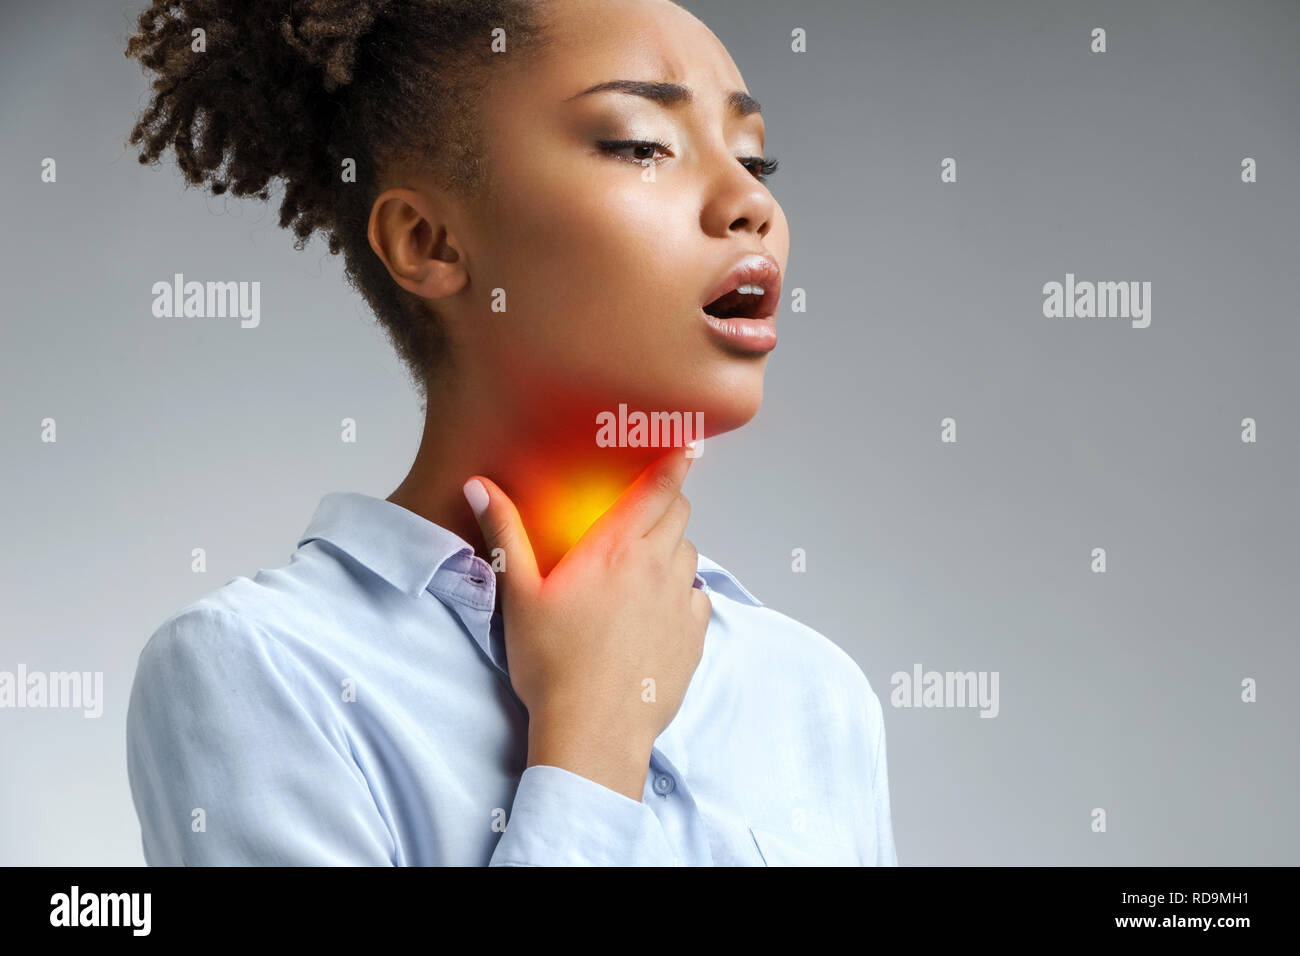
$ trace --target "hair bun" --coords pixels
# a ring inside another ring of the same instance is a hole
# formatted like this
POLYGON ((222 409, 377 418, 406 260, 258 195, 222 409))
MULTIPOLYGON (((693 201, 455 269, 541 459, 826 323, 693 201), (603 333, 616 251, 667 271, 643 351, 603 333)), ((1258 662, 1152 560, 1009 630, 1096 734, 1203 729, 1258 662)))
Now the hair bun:
POLYGON ((322 71, 325 91, 332 92, 352 81, 359 42, 372 28, 379 14, 392 0, 316 0, 300 13, 295 13, 291 4, 280 22, 280 33, 286 44, 304 60, 322 71))

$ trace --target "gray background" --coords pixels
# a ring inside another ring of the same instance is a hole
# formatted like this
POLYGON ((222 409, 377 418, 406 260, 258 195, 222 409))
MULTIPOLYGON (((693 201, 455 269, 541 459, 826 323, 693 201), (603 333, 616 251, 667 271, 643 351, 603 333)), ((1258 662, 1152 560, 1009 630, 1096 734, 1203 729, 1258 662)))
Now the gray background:
MULTIPOLYGON (((783 313, 762 411, 749 427, 711 442, 685 489, 695 505, 689 536, 768 604, 819 630, 855 656, 883 701, 899 860, 902 864, 1298 864, 1296 651, 1297 274, 1300 165, 1300 4, 1293 2, 772 2, 687 0, 727 45, 763 109, 780 170, 771 180, 794 235, 786 287, 807 289, 809 312, 783 313), (1153 322, 1043 318, 1042 284, 1072 272, 1086 280, 1150 280, 1153 322), (1001 713, 890 707, 890 674, 924 669, 999 671, 1001 713), (808 29, 809 53, 788 52, 793 26, 808 29), (1088 52, 1092 27, 1107 28, 1109 53, 1088 52), (1259 161, 1259 183, 1240 183, 1241 157, 1259 161), (958 183, 939 183, 939 161, 956 157, 958 183), (1242 444, 1239 422, 1258 419, 1259 444, 1242 444), (957 418, 958 443, 938 441, 943 417, 957 418), (1242 678, 1259 680, 1258 703, 1239 701, 1242 678), (1091 548, 1107 548, 1109 572, 1091 573, 1091 548), (1107 833, 1090 831, 1091 808, 1107 809, 1107 833), (790 572, 794 547, 807 549, 808 573, 790 572)), ((131 864, 143 861, 125 770, 124 716, 137 653, 163 618, 234 577, 285 564, 321 495, 335 489, 386 496, 403 476, 419 440, 420 411, 395 356, 319 239, 299 253, 271 207, 187 191, 174 167, 142 168, 123 141, 146 98, 146 79, 121 50, 141 3, 6 4, 0 26, 0 194, 3 285, 0 669, 104 671, 106 712, 0 710, 0 864, 131 864), (191 278, 262 282, 262 322, 153 318, 151 285, 179 271, 191 278), (58 184, 39 182, 42 157, 58 160, 58 184), (358 420, 358 443, 339 442, 342 417, 358 420), (207 548, 208 573, 190 572, 190 549, 207 548), (58 419, 58 443, 38 440, 44 417, 58 419)))

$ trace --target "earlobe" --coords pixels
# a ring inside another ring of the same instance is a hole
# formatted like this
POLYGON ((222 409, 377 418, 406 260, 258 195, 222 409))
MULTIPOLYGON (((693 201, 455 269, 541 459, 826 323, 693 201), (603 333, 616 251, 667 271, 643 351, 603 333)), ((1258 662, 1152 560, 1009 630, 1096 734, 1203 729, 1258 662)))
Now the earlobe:
POLYGON ((439 221, 428 198, 410 189, 389 189, 379 196, 372 207, 367 232, 371 248, 384 263, 395 282, 408 291, 425 298, 435 299, 453 295, 468 282, 463 260, 445 223, 439 221))

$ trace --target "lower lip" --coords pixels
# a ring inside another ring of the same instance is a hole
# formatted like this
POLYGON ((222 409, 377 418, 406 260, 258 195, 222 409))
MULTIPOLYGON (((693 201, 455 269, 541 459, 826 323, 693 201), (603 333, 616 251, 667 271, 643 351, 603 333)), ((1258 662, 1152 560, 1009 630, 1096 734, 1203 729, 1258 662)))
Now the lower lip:
POLYGON ((777 345, 777 333, 773 317, 755 318, 721 318, 710 315, 701 308, 701 315, 715 337, 720 341, 738 350, 753 353, 765 353, 770 351, 777 345))

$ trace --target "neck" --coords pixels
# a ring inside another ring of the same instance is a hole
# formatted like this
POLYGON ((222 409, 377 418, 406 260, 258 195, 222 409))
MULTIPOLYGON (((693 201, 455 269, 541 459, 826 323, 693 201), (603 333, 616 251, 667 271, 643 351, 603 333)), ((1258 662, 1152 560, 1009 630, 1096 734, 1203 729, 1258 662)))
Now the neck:
POLYGON ((597 446, 595 410, 572 407, 560 415, 554 403, 465 400, 444 392, 430 398, 420 447, 409 473, 387 499, 462 537, 483 560, 494 561, 461 488, 470 475, 484 475, 496 483, 515 504, 527 533, 541 574, 547 575, 587 529, 664 449, 660 448, 610 448, 597 446), (523 415, 511 414, 522 408, 529 410, 523 415), (532 406, 544 406, 539 416, 532 406))

